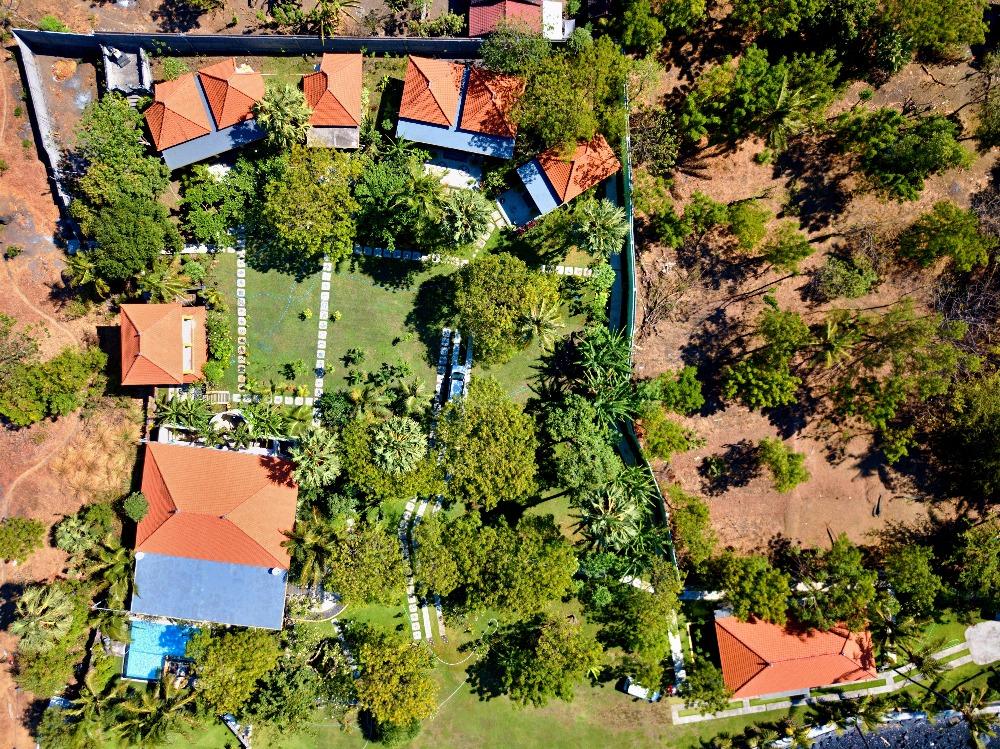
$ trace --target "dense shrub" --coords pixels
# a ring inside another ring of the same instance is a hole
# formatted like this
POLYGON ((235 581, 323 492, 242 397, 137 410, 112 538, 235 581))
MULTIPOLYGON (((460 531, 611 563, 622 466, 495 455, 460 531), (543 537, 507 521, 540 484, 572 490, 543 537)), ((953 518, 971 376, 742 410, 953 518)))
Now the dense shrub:
POLYGON ((0 414, 16 427, 28 426, 45 418, 66 415, 82 406, 90 389, 103 384, 100 371, 106 364, 107 356, 97 347, 82 350, 67 348, 48 362, 23 364, 15 367, 6 381, 0 384, 0 414))
POLYGON ((814 277, 814 286, 817 294, 824 302, 843 297, 852 299, 861 297, 869 293, 880 278, 870 262, 865 256, 857 256, 846 258, 835 256, 829 256, 823 266, 818 269, 814 277))
POLYGON ((24 562, 31 554, 42 546, 45 527, 40 521, 21 517, 13 516, 0 521, 0 558, 10 561, 24 562))
POLYGON ((122 509, 126 517, 136 523, 140 522, 144 518, 148 512, 149 506, 146 497, 140 492, 133 492, 126 497, 122 503, 122 509))
POLYGON ((810 475, 804 466, 805 455, 794 451, 777 438, 765 438, 759 443, 760 457, 761 464, 767 467, 772 475, 774 488, 778 491, 784 493, 792 490, 800 483, 809 480, 810 475))

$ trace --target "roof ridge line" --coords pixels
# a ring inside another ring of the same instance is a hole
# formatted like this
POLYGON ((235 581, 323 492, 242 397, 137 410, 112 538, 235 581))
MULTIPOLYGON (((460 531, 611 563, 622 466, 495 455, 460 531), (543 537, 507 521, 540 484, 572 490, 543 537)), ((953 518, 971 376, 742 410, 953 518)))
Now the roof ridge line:
MULTIPOLYGON (((287 569, 274 555, 237 525, 223 516, 208 515, 207 513, 183 512, 175 507, 175 512, 170 514, 134 551, 143 552, 142 546, 155 536, 176 514, 204 515, 208 517, 215 518, 228 524, 253 544, 273 562, 269 567, 276 567, 282 569, 287 569)), ((243 566, 262 566, 240 562, 224 562, 218 559, 206 559, 202 557, 191 556, 175 553, 166 554, 162 552, 148 552, 168 556, 172 556, 190 559, 243 566)))

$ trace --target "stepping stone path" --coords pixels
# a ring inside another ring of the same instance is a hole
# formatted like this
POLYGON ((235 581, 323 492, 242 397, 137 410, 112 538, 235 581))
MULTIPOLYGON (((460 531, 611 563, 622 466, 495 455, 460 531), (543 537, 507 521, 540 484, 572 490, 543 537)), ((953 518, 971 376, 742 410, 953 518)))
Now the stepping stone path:
POLYGON ((236 280, 237 312, 237 376, 238 390, 243 391, 246 386, 247 360, 247 323, 246 300, 246 272, 245 249, 241 248, 236 250, 236 280))
POLYGON ((327 372, 326 355, 327 337, 330 311, 329 306, 331 283, 333 267, 331 262, 325 260, 322 267, 319 316, 316 353, 315 372, 316 377, 313 390, 314 398, 318 398, 324 393, 324 379, 327 372))

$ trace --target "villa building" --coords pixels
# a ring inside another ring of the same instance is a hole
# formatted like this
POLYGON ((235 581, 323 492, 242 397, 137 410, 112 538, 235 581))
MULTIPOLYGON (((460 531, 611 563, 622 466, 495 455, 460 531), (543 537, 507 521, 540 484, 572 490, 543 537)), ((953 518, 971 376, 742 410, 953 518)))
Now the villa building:
POLYGON ((163 304, 121 304, 119 324, 121 344, 121 384, 128 386, 178 386, 194 382, 202 378, 202 367, 207 359, 207 348, 204 307, 185 307, 178 303, 163 304))
POLYGON ((549 149, 516 170, 522 184, 509 190, 500 196, 498 203, 503 213, 513 226, 522 226, 571 201, 588 190, 597 186, 620 171, 621 165, 613 150, 603 135, 597 134, 589 141, 579 143, 568 158, 557 148, 549 149))
POLYGON ((154 102, 144 114, 156 150, 160 151, 168 167, 172 170, 221 154, 263 138, 264 134, 253 118, 253 106, 264 97, 264 77, 247 66, 238 66, 232 57, 202 69, 197 74, 187 73, 174 80, 157 83, 154 89, 154 102))
POLYGON ((468 13, 469 37, 481 37, 487 35, 496 29, 499 24, 506 23, 523 26, 532 31, 543 34, 546 38, 555 41, 563 41, 575 27, 575 21, 563 19, 563 3, 559 0, 471 0, 468 13))
POLYGON ((360 125, 362 118, 361 106, 362 94, 362 55, 358 53, 323 54, 318 71, 304 77, 302 82, 304 94, 308 105, 313 111, 307 136, 307 145, 355 149, 359 146, 360 125))
POLYGON ((275 629, 282 628, 289 555, 282 543, 294 524, 298 489, 291 476, 292 464, 278 458, 174 444, 148 443, 145 448, 141 489, 149 504, 148 514, 138 523, 135 544, 135 582, 131 605, 132 613, 193 621, 275 629))
POLYGON ((445 60, 410 56, 405 78, 396 136, 423 145, 501 159, 513 158, 516 130, 512 117, 513 108, 524 89, 524 81, 517 77, 492 73, 481 68, 445 60))
POLYGON ((811 688, 877 678, 870 635, 866 632, 854 633, 842 628, 834 628, 828 631, 809 631, 797 629, 792 625, 781 626, 761 620, 745 622, 731 616, 716 616, 715 626, 722 672, 726 686, 732 690, 735 698, 750 698, 765 695, 802 693, 811 688))

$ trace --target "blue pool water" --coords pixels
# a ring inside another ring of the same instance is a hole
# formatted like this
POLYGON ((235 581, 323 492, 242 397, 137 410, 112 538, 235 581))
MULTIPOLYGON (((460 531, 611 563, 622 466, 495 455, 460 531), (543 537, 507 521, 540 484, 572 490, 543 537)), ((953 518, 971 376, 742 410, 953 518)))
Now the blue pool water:
POLYGON ((131 623, 131 642, 128 647, 124 668, 124 677, 133 679, 154 680, 159 678, 163 665, 164 658, 168 656, 184 657, 188 640, 198 630, 184 625, 162 624, 136 620, 131 623))

